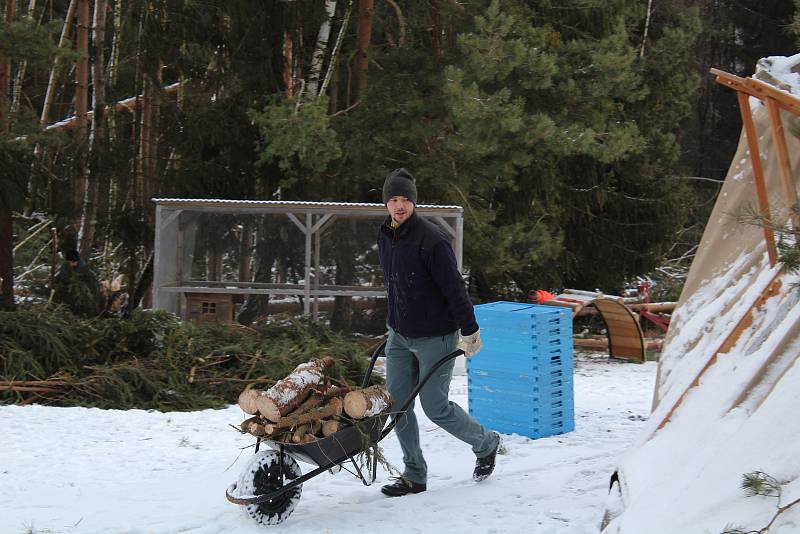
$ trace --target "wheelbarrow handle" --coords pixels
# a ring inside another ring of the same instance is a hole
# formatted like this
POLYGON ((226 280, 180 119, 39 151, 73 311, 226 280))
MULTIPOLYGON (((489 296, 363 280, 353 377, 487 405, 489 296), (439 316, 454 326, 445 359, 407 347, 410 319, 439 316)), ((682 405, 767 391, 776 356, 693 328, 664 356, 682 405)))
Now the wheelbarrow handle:
POLYGON ((386 345, 388 340, 384 340, 375 350, 372 355, 367 369, 363 378, 361 387, 364 388, 368 387, 373 369, 376 362, 382 353, 386 345))

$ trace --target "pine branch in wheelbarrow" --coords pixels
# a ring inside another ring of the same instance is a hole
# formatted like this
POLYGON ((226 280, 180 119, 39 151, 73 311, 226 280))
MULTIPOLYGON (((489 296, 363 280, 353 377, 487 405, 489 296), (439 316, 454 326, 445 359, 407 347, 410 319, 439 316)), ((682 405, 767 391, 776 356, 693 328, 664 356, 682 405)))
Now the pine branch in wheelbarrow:
POLYGON ((291 373, 267 390, 246 389, 239 395, 239 406, 244 412, 252 415, 258 413, 269 421, 275 422, 297 408, 302 402, 308 398, 315 389, 325 379, 325 370, 336 362, 330 356, 319 359, 315 359, 297 366, 291 373))

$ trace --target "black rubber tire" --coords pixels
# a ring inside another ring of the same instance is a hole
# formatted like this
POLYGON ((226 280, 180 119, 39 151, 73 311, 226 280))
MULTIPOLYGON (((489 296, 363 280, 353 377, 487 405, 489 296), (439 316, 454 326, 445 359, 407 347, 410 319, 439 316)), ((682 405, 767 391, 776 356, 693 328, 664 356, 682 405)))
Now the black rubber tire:
MULTIPOLYGON (((279 452, 274 450, 265 450, 254 455, 242 471, 237 485, 239 495, 261 495, 278 489, 287 482, 295 479, 302 475, 299 465, 293 458, 287 455, 283 455, 283 485, 280 480, 280 464, 281 456, 279 452)), ((276 525, 282 523, 291 515, 301 496, 302 488, 301 484, 264 503, 242 506, 243 512, 261 525, 276 525)))

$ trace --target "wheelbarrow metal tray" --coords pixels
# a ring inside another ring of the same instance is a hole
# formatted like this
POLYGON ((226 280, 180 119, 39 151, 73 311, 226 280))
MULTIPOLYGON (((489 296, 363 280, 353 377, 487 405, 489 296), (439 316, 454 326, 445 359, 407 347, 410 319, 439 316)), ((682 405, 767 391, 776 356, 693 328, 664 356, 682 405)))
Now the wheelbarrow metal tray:
POLYGON ((331 435, 309 443, 283 443, 265 439, 266 444, 273 449, 282 450, 296 459, 312 465, 323 466, 333 466, 350 457, 363 451, 371 445, 379 441, 388 413, 382 413, 355 423, 342 429, 331 435))

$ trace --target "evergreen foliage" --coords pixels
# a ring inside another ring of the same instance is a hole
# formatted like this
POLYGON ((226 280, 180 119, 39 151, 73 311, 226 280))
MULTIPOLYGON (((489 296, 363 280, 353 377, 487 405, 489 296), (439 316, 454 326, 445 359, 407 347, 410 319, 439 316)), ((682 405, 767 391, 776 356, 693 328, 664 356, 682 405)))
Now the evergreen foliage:
MULTIPOLYGON (((53 56, 60 55, 50 122, 72 116, 77 93, 72 64, 77 57, 75 28, 67 34, 67 48, 54 50, 70 2, 57 0, 0 25, 0 56, 10 57, 20 94, 9 132, 0 133, 0 209, 43 213, 54 218, 62 247, 74 242, 105 278, 123 271, 129 280, 132 308, 135 281, 142 278, 152 251, 154 214, 151 197, 317 200, 379 202, 382 178, 401 165, 417 176, 421 202, 462 205, 465 209, 465 264, 478 299, 520 298, 531 289, 569 286, 616 292, 625 281, 652 271, 667 255, 691 255, 718 189, 685 177, 723 178, 738 138, 741 123, 734 93, 715 84, 706 73, 711 65, 746 77, 759 57, 795 53, 798 32, 797 1, 718 0, 662 2, 646 14, 646 3, 630 0, 488 0, 470 3, 415 1, 374 3, 366 74, 360 72, 358 3, 337 1, 321 63, 313 65, 319 30, 327 19, 325 2, 306 0, 286 2, 140 0, 110 1, 104 40, 90 44, 90 67, 99 53, 104 58, 105 103, 138 97, 130 108, 109 108, 81 139, 72 130, 48 139, 37 133, 53 56), (323 94, 310 94, 312 69, 328 83, 323 94), (81 223, 96 228, 90 243, 82 243, 81 223), (74 194, 85 184, 89 193, 82 207, 74 194), (177 82, 181 88, 167 93, 161 89, 177 82)), ((204 269, 217 254, 220 241, 239 240, 254 231, 257 243, 223 258, 225 272, 237 272, 237 262, 253 253, 258 282, 283 280, 303 262, 286 244, 294 238, 263 219, 237 229, 204 229, 195 249, 195 269, 204 269)), ((354 252, 370 232, 358 227, 351 236, 333 232, 322 261, 341 285, 353 282, 359 267, 354 252)), ((338 299, 336 325, 346 329, 347 299, 338 299)), ((266 311, 264 298, 246 308, 251 319, 266 311)))
POLYGON ((721 534, 765 534, 771 531, 772 527, 781 515, 786 511, 799 504, 800 504, 800 498, 787 503, 782 503, 783 486, 787 482, 781 482, 772 476, 762 471, 753 471, 742 476, 741 488, 747 497, 753 497, 757 496, 772 497, 776 499, 775 508, 774 512, 770 520, 764 527, 752 529, 745 528, 731 525, 727 525, 721 534))
POLYGON ((135 311, 130 318, 85 319, 72 314, 64 307, 26 306, 15 312, 0 312, 0 384, 47 381, 54 384, 55 391, 33 394, 22 391, 0 391, 0 402, 7 403, 29 399, 48 404, 169 410, 183 410, 219 407, 233 403, 245 385, 252 384, 266 388, 285 376, 299 363, 327 355, 334 357, 336 362, 332 375, 351 385, 360 384, 368 362, 366 350, 356 341, 309 322, 287 319, 246 327, 236 324, 213 324, 197 327, 164 312, 135 311))

